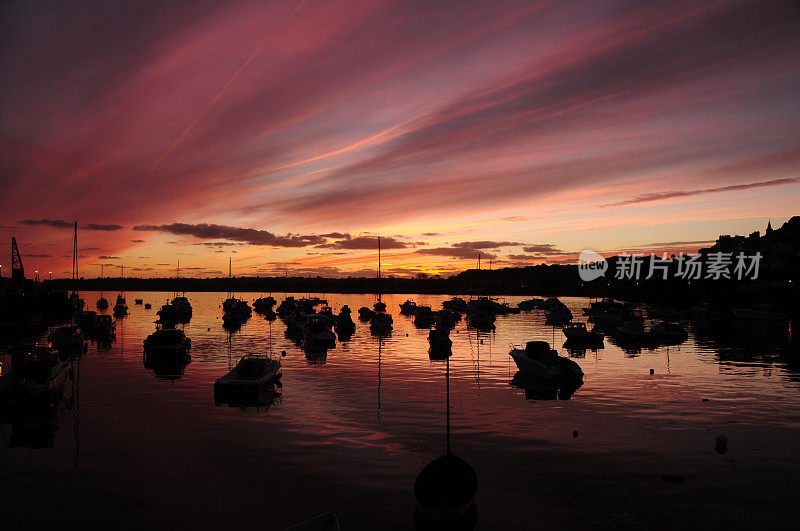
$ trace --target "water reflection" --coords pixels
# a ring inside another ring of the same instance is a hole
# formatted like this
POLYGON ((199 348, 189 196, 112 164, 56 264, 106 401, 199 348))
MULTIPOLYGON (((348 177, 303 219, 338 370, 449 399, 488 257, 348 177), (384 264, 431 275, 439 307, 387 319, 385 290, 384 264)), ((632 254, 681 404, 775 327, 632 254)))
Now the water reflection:
MULTIPOLYGON (((475 330, 465 319, 447 324, 451 349, 434 362, 429 328, 419 328, 412 317, 399 315, 399 304, 408 299, 437 311, 449 297, 430 295, 383 295, 383 300, 395 315, 391 336, 373 335, 368 322, 356 321, 348 335, 336 328, 336 346, 321 352, 304 352, 302 330, 289 319, 269 320, 269 314, 256 314, 232 331, 221 327, 223 293, 188 293, 194 313, 183 329, 192 342, 191 363, 157 367, 142 357, 142 342, 153 329, 154 311, 132 305, 126 318, 116 320, 116 335, 106 339, 95 338, 80 361, 80 409, 70 380, 57 407, 23 408, 4 401, 0 417, 6 442, 27 447, 0 451, 0 467, 14 471, 30 464, 32 446, 53 471, 71 470, 78 452, 81 469, 90 470, 98 485, 110 491, 127 482, 114 471, 138 468, 141 483, 130 483, 129 494, 146 502, 142 510, 168 528, 185 525, 167 511, 148 509, 166 494, 153 486, 160 482, 188 490, 198 482, 191 466, 200 455, 209 473, 228 479, 223 484, 203 486, 206 505, 191 523, 202 525, 201 516, 241 502, 245 492, 237 487, 246 474, 238 455, 258 455, 286 488, 273 493, 273 527, 280 528, 335 507, 344 525, 355 520, 363 527, 410 527, 410 485, 416 470, 442 453, 444 360, 449 358, 458 452, 480 472, 481 526, 500 528, 525 528, 524 509, 538 474, 550 480, 564 473, 585 480, 587 471, 568 464, 578 457, 582 467, 613 455, 626 465, 602 471, 614 476, 637 464, 626 456, 643 455, 642 462, 654 458, 665 472, 712 469, 707 475, 698 473, 683 485, 708 487, 711 475, 728 472, 715 450, 715 437, 728 437, 726 458, 736 458, 739 469, 754 469, 777 462, 793 473, 800 467, 788 450, 800 424, 796 338, 784 332, 741 326, 708 326, 685 319, 688 339, 677 347, 629 345, 610 337, 597 349, 567 341, 561 329, 547 325, 545 311, 533 310, 496 316, 494 331, 475 330), (584 385, 574 388, 533 381, 519 376, 508 349, 529 341, 544 341, 579 364, 584 373, 584 385), (282 383, 246 397, 223 397, 214 392, 213 383, 247 354, 278 356, 282 351, 282 383), (161 456, 149 448, 187 448, 187 456, 161 456), (220 444, 223 437, 236 452, 220 444), (530 470, 519 463, 537 463, 530 470), (552 463, 541 455, 558 456, 552 463), (569 437, 577 429, 581 438, 569 437)), ((374 296, 336 294, 325 296, 335 317, 344 308, 372 307, 374 296)), ((580 315, 588 299, 561 298, 573 315, 580 315)), ((552 480, 554 495, 537 493, 548 504, 557 495, 574 495, 552 480)), ((57 475, 43 469, 36 481, 56 485, 57 475)), ((146 301, 163 301, 163 294, 128 293, 146 301)), ((88 307, 95 307, 98 294, 83 293, 88 307)), ((261 294, 238 294, 251 302, 261 294)), ((525 298, 507 297, 512 306, 525 298)), ((10 472, 12 488, 20 480, 10 472)))

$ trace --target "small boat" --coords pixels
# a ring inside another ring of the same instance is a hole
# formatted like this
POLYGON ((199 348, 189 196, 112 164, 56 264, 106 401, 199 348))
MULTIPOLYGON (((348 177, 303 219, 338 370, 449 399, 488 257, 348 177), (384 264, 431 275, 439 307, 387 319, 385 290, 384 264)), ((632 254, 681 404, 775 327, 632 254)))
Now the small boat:
POLYGON ((33 346, 20 349, 12 354, 12 366, 15 378, 21 383, 21 391, 26 398, 52 397, 64 383, 69 374, 69 363, 63 360, 58 351, 54 348, 39 346, 33 346))
POLYGON ((258 313, 265 314, 272 311, 273 306, 276 304, 276 300, 271 296, 266 297, 261 297, 257 299, 253 303, 253 307, 254 311, 258 313))
POLYGON ((370 321, 374 313, 370 308, 366 307, 362 307, 358 309, 359 319, 362 321, 370 321))
POLYGON ((524 348, 512 348, 509 354, 514 360, 519 370, 528 375, 548 379, 582 379, 583 373, 579 365, 572 360, 561 356, 544 341, 529 341, 524 348))
POLYGON ((143 343, 144 349, 148 355, 169 354, 184 352, 188 351, 191 346, 191 341, 182 330, 171 328, 162 328, 157 330, 146 338, 143 343))
POLYGON ((115 316, 119 317, 127 315, 128 311, 128 306, 127 306, 125 297, 121 294, 118 294, 114 308, 113 307, 113 312, 115 316))
POLYGON ((595 343, 603 343, 604 335, 593 330, 587 330, 585 323, 579 322, 575 322, 565 327, 562 330, 567 339, 574 342, 595 343))
POLYGON ((171 304, 175 311, 176 317, 179 322, 187 322, 191 319, 193 312, 192 307, 188 299, 184 296, 177 296, 172 299, 171 304))
POLYGON ((524 311, 529 311, 534 310, 540 308, 544 301, 541 299, 534 298, 522 301, 516 306, 521 310, 524 311))
POLYGON ((143 300, 139 298, 136 298, 134 302, 135 305, 141 305, 143 304, 143 300))
POLYGON ((51 346, 60 352, 69 352, 82 351, 86 346, 84 340, 76 326, 63 326, 55 329, 48 334, 48 341, 51 346))
POLYGON ((251 392, 267 384, 280 373, 281 364, 280 360, 254 355, 247 355, 242 357, 234 368, 229 372, 215 381, 214 388, 215 392, 241 392, 246 393, 251 392))
POLYGON ((432 360, 442 360, 448 357, 452 354, 452 341, 449 336, 449 333, 447 329, 434 328, 430 330, 428 337, 429 345, 429 358, 432 360))
POLYGON ((401 313, 405 315, 414 315, 417 308, 417 304, 413 301, 407 299, 405 302, 399 305, 401 313))
POLYGON ((306 321, 302 327, 304 347, 312 349, 323 348, 334 348, 336 336, 333 331, 328 327, 330 322, 327 317, 321 314, 312 314, 308 316, 306 321))
POLYGON ((415 327, 420 328, 430 328, 434 323, 436 318, 436 314, 432 310, 430 306, 420 305, 422 306, 417 306, 416 311, 414 315, 414 323, 415 327))
POLYGON ((337 331, 346 331, 355 329, 355 324, 351 316, 351 311, 348 305, 344 305, 340 310, 339 314, 336 316, 334 326, 337 331))
POLYGON ((485 311, 478 311, 467 314, 467 323, 470 328, 481 330, 493 330, 495 327, 495 314, 485 311))
POLYGON ((373 333, 380 334, 391 332, 393 323, 392 316, 386 312, 386 307, 385 303, 379 301, 374 304, 374 310, 370 320, 370 328, 373 333))
POLYGON ((83 310, 85 311, 81 311, 76 320, 78 326, 83 333, 90 335, 94 333, 95 329, 95 322, 96 312, 87 310, 83 310))
POLYGON ((156 322, 160 324, 164 324, 173 325, 176 323, 178 318, 176 310, 171 304, 164 304, 156 313, 159 318, 156 322))
POLYGON ((468 303, 463 299, 459 297, 453 297, 453 298, 442 302, 442 308, 455 312, 460 313, 465 313, 468 308, 468 303))
POLYGON ((144 305, 144 309, 148 309, 148 310, 152 308, 152 307, 151 303, 145 303, 144 305))

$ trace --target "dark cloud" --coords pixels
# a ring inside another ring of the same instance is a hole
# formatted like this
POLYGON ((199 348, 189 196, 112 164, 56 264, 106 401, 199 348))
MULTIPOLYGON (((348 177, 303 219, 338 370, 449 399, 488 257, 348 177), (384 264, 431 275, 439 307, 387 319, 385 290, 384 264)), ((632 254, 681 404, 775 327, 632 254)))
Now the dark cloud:
POLYGON ((664 200, 673 198, 686 197, 719 192, 738 191, 766 187, 785 185, 800 182, 800 178, 783 178, 772 180, 710 188, 679 191, 670 191, 644 194, 622 201, 605 205, 609 207, 643 203, 664 200))
POLYGON ((426 255, 445 256, 454 258, 473 259, 477 259, 479 253, 482 258, 487 258, 492 259, 496 258, 496 254, 489 253, 476 249, 460 247, 439 247, 437 248, 429 248, 419 249, 414 252, 417 254, 426 255))
MULTIPOLYGON (((352 237, 345 235, 348 237, 333 242, 317 245, 318 248, 343 249, 356 250, 377 249, 378 245, 378 237, 374 236, 364 236, 352 237)), ((399 249, 408 247, 408 244, 400 241, 392 237, 380 237, 380 244, 382 249, 399 249)))
POLYGON ((222 241, 217 242, 197 242, 192 245, 200 245, 210 247, 219 247, 236 246, 247 245, 244 243, 234 242, 222 241))
POLYGON ((523 247, 523 251, 529 253, 554 254, 563 254, 563 251, 562 251, 552 244, 531 244, 523 247))
POLYGON ((523 243, 506 241, 468 241, 452 244, 452 247, 475 249, 492 249, 509 246, 517 246, 524 245, 523 243))
MULTIPOLYGON (((47 226, 55 228, 73 228, 75 223, 62 220, 38 219, 25 219, 18 222, 21 224, 31 226, 47 226)), ((99 231, 115 231, 123 229, 123 226, 114 224, 101 224, 90 223, 86 224, 79 224, 79 228, 84 230, 99 231)))
POLYGON ((440 233, 436 232, 427 232, 422 234, 427 237, 431 237, 440 235, 440 233))
POLYGON ((121 260, 121 257, 116 256, 112 256, 102 255, 97 257, 99 258, 97 259, 110 260, 121 260))
POLYGON ((135 240, 131 240, 131 242, 136 243, 144 243, 145 241, 146 240, 138 239, 133 239, 135 240))
POLYGON ((24 254, 23 256, 26 258, 50 258, 53 256, 49 254, 24 254))
POLYGON ((315 235, 297 235, 291 234, 280 236, 267 231, 249 228, 211 224, 196 224, 175 223, 159 225, 135 225, 132 230, 143 231, 157 231, 180 235, 193 236, 197 238, 210 239, 222 238, 229 240, 243 242, 253 245, 259 245, 279 247, 301 247, 324 243, 325 239, 321 236, 315 235))
POLYGON ((117 231, 123 229, 124 227, 120 225, 114 224, 97 224, 91 223, 89 224, 84 224, 79 227, 85 230, 104 231, 117 231))

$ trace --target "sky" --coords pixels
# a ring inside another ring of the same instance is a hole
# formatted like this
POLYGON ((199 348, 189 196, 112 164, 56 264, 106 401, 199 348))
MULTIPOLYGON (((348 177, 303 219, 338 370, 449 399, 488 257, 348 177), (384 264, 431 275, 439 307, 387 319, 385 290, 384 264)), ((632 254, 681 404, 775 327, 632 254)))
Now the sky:
MULTIPOLYGON (((384 275, 451 274, 475 266, 478 253, 493 267, 575 262, 580 250, 670 252, 706 247, 721 234, 747 234, 800 214, 800 11, 794 1, 623 2, 609 1, 409 1, 303 0, 269 1, 0 2, 0 242, 16 236, 27 272, 70 276, 73 221, 79 221, 80 275, 128 276, 174 276, 179 260, 183 276, 226 276, 230 258, 235 275, 374 276, 377 236, 381 236, 384 275)), ((0 263, 8 277, 11 253, 1 252, 0 263)))

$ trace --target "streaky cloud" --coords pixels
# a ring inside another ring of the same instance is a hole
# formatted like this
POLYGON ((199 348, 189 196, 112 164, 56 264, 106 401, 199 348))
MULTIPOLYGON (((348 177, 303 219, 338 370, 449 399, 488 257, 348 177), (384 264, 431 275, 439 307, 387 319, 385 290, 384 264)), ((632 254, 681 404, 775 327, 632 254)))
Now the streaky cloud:
POLYGON ((603 205, 606 207, 611 207, 652 202, 669 199, 732 191, 736 191, 798 183, 800 178, 783 178, 757 182, 702 189, 677 191, 670 191, 644 194, 622 201, 603 205))

